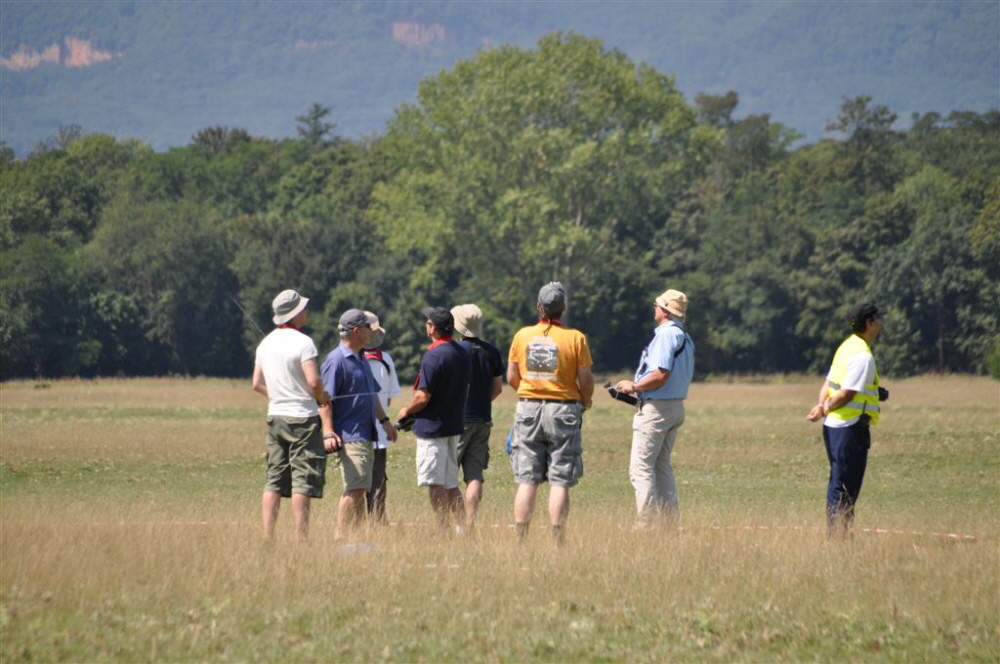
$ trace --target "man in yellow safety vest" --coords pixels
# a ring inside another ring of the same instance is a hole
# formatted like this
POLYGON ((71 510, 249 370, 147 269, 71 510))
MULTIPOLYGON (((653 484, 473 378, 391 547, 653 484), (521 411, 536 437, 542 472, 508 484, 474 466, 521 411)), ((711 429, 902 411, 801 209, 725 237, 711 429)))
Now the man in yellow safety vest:
POLYGON ((853 521, 855 505, 863 482, 871 440, 870 427, 878 422, 880 410, 879 402, 888 398, 888 392, 879 386, 879 379, 871 345, 883 329, 883 311, 872 303, 863 303, 853 308, 850 318, 852 333, 837 349, 830 369, 819 393, 818 402, 808 413, 807 419, 814 422, 823 417, 823 437, 830 466, 830 473, 827 494, 827 525, 830 533, 846 532, 853 521))

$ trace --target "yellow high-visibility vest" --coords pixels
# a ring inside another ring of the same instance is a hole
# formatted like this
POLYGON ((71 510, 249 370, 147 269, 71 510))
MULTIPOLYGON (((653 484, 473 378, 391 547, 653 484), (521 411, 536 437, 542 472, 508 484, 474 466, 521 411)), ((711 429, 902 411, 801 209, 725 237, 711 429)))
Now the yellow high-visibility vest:
MULTIPOLYGON (((876 368, 874 375, 874 382, 866 385, 856 393, 852 400, 839 408, 828 413, 827 417, 837 420, 845 421, 857 418, 864 413, 871 417, 871 425, 878 422, 880 410, 878 396, 878 373, 876 368)), ((828 396, 832 397, 840 388, 846 377, 850 360, 861 352, 871 354, 871 349, 865 340, 856 334, 852 334, 840 345, 835 354, 829 375, 828 396)))

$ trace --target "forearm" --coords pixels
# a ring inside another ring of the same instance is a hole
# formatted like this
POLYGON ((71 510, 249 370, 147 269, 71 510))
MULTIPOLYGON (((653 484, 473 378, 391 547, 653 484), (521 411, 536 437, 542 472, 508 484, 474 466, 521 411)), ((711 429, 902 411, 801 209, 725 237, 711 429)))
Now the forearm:
POLYGON ((594 389, 594 379, 589 367, 578 370, 577 382, 581 397, 581 401, 584 406, 589 408, 592 404, 592 400, 594 389))
POLYGON ((517 364, 512 362, 508 367, 507 376, 508 383, 514 390, 518 389, 521 379, 519 369, 517 364))
POLYGON ((410 402, 403 410, 403 415, 412 415, 420 412, 426 408, 430 401, 431 396, 430 393, 422 390, 416 390, 413 394, 410 402))
POLYGON ((851 401, 858 392, 854 390, 840 389, 826 401, 824 405, 824 413, 827 414, 832 411, 836 410, 840 408, 851 401))
POLYGON ((827 399, 829 392, 829 380, 825 380, 822 385, 817 400, 817 404, 823 405, 827 399))
POLYGON ((260 365, 255 365, 252 381, 252 390, 266 397, 268 396, 268 394, 263 372, 260 365))
POLYGON ((636 391, 651 391, 665 385, 670 376, 670 371, 662 369, 656 369, 635 383, 633 389, 636 391))
POLYGON ((324 434, 335 432, 334 423, 332 412, 332 407, 329 403, 319 407, 319 414, 324 434))

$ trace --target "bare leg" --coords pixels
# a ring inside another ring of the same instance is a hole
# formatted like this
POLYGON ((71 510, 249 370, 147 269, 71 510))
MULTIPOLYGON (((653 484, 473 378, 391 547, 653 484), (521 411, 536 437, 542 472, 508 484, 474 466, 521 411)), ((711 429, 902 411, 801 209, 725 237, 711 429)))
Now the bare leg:
POLYGON ((298 535, 299 541, 303 543, 308 541, 309 520, 310 512, 310 496, 307 494, 293 493, 291 500, 292 504, 293 518, 298 535))
POLYGON ((516 492, 514 506, 514 517, 519 539, 523 541, 527 534, 527 530, 531 520, 535 505, 538 485, 528 484, 519 484, 516 492))
POLYGON ((439 526, 443 528, 448 526, 450 514, 454 512, 455 501, 453 495, 453 490, 446 489, 441 485, 428 485, 429 497, 432 508, 438 518, 439 526))
POLYGON ((565 487, 551 485, 550 487, 549 504, 549 511, 550 525, 561 527, 565 525, 567 518, 570 504, 569 489, 565 487))
POLYGON ((281 496, 280 492, 268 491, 264 491, 262 497, 262 519, 264 536, 267 541, 272 539, 280 504, 281 496))
POLYGON ((470 480, 467 485, 465 495, 465 518, 467 527, 471 528, 474 524, 483 493, 483 482, 479 480, 470 480))
POLYGON ((366 493, 364 489, 345 492, 341 497, 338 504, 338 523, 335 538, 339 539, 347 536, 354 527, 360 522, 364 515, 366 504, 366 493))

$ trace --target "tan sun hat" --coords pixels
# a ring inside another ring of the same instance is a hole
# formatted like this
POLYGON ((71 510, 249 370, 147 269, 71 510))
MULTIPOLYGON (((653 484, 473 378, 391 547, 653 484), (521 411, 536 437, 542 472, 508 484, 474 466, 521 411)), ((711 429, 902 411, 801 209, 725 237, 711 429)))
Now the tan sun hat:
POLYGON ((685 317, 688 304, 688 298, 686 294, 678 290, 673 289, 669 289, 655 299, 655 304, 667 310, 672 314, 681 318, 685 317))
POLYGON ((451 313, 454 318, 455 329, 463 336, 468 337, 480 338, 482 334, 482 320, 483 316, 479 307, 474 304, 470 303, 456 306, 451 309, 451 313))
POLYGON ((368 348, 378 348, 384 341, 386 331, 380 324, 380 322, 376 314, 366 310, 364 314, 375 321, 369 324, 373 334, 368 346, 368 348))

